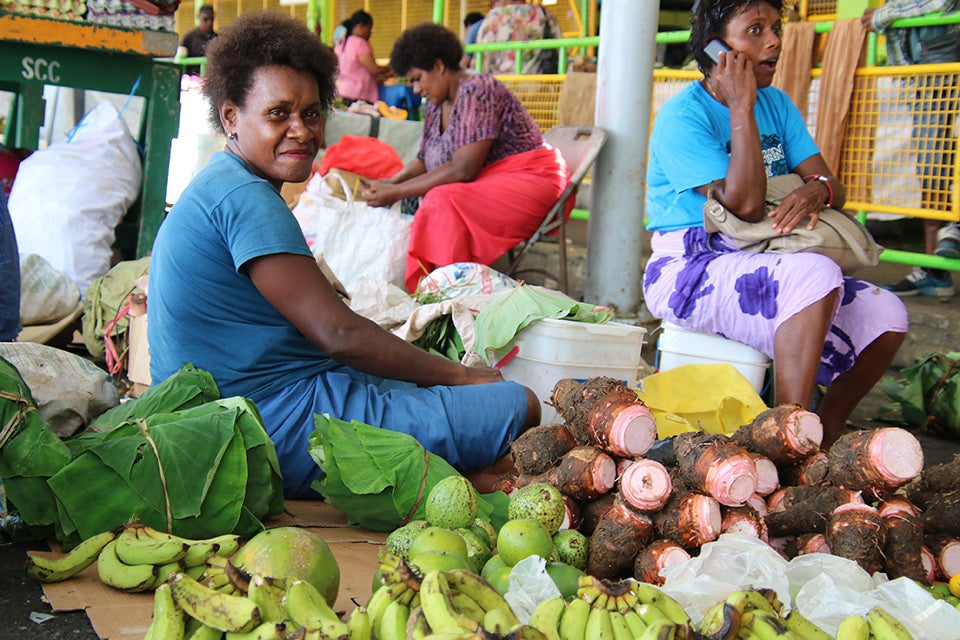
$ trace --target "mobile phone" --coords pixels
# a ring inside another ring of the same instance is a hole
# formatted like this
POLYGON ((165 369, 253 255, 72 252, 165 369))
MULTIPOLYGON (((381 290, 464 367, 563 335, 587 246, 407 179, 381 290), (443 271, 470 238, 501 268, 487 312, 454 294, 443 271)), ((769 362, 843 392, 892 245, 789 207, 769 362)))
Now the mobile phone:
POLYGON ((715 63, 719 63, 719 52, 728 52, 732 49, 725 42, 717 38, 714 38, 705 46, 704 51, 715 63))

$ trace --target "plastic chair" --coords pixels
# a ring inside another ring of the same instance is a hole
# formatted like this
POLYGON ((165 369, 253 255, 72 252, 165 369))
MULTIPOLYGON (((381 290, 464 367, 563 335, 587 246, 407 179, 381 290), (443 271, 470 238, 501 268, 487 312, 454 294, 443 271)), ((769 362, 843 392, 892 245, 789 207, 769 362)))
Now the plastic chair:
POLYGON ((557 237, 559 264, 559 275, 558 279, 560 290, 566 293, 568 286, 568 279, 566 253, 566 204, 569 198, 573 197, 583 180, 594 163, 608 137, 607 133, 600 127, 576 126, 555 126, 543 135, 548 143, 559 150, 564 159, 571 174, 570 183, 546 214, 540 225, 527 240, 519 244, 508 252, 509 264, 505 272, 510 277, 522 272, 543 272, 536 268, 520 269, 520 263, 531 247, 547 235, 555 232, 557 237))

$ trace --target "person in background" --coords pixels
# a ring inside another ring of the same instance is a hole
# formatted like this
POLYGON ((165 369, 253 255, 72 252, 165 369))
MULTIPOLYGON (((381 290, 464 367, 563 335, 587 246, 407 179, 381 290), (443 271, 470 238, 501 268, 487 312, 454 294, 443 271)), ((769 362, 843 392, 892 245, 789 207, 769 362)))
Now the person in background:
MULTIPOLYGON (((483 14, 479 12, 470 12, 464 19, 463 23, 466 30, 465 37, 465 45, 470 45, 477 42, 477 34, 484 18, 483 14)), ((472 67, 473 53, 465 53, 461 63, 461 67, 468 68, 472 67)))
POLYGON ((324 116, 335 99, 336 57, 301 21, 275 11, 257 11, 239 15, 210 46, 203 91, 209 102, 212 126, 227 135, 225 151, 217 152, 181 194, 159 229, 151 256, 149 345, 151 377, 159 383, 188 363, 212 373, 222 396, 244 396, 255 402, 279 457, 286 497, 308 497, 320 470, 307 451, 317 412, 408 434, 473 480, 481 491, 489 491, 492 481, 512 467, 508 443, 540 420, 540 403, 531 389, 503 379, 499 371, 488 367, 468 367, 422 350, 393 335, 345 305, 314 259, 299 225, 279 191, 284 183, 306 181, 324 135, 324 116))
MULTIPOLYGON (((939 12, 947 13, 960 10, 960 0, 887 0, 881 7, 865 9, 860 21, 866 29, 886 35, 888 64, 901 65, 951 63, 960 61, 960 23, 907 28, 889 28, 896 20, 939 12)), ((928 86, 916 88, 919 107, 914 117, 914 135, 920 146, 918 160, 924 196, 923 206, 938 209, 948 203, 951 186, 948 174, 956 151, 953 129, 955 122, 951 115, 957 108, 957 86, 947 86, 943 79, 937 78, 928 86)), ((927 295, 950 298, 956 294, 949 271, 922 267, 917 267, 900 282, 884 287, 901 296, 927 295)), ((924 235, 925 253, 960 259, 960 226, 956 222, 945 224, 937 220, 924 220, 924 235)))
MULTIPOLYGON (((197 27, 185 34, 181 42, 181 47, 185 48, 187 57, 202 57, 206 55, 206 49, 209 42, 218 35, 214 28, 215 11, 211 5, 202 5, 197 12, 197 27)), ((184 73, 191 75, 199 75, 201 71, 200 66, 189 66, 184 69, 184 73)))
POLYGON ((374 105, 378 99, 378 75, 381 71, 375 60, 372 47, 369 42, 373 26, 373 17, 364 10, 358 10, 340 25, 343 27, 343 37, 334 47, 339 63, 339 76, 337 82, 337 88, 345 107, 360 100, 374 105))
POLYGON ((845 188, 830 170, 811 137, 801 115, 786 94, 771 85, 781 51, 782 0, 699 0, 692 9, 690 47, 704 78, 689 84, 660 108, 651 134, 647 206, 652 252, 644 274, 644 299, 652 315, 694 332, 719 335, 751 346, 774 359, 775 404, 796 403, 819 414, 824 430, 822 447, 826 449, 844 433, 848 416, 888 368, 908 329, 907 309, 894 294, 862 280, 846 277, 832 259, 815 253, 774 254, 739 251, 728 237, 704 231, 703 207, 709 193, 743 221, 764 221, 767 178, 794 172, 805 178, 804 184, 788 195, 767 217, 774 230, 788 233, 799 225, 815 225, 824 204, 840 209, 845 203, 845 188), (714 64, 704 49, 714 37, 723 40, 731 49, 714 64), (814 408, 814 397, 819 384, 827 389, 814 408))
POLYGON ((10 342, 16 339, 21 329, 20 310, 21 284, 18 247, 11 218, 7 206, 7 195, 0 190, 0 342, 10 342))
POLYGON ((405 279, 407 290, 415 291, 421 277, 438 267, 461 261, 489 264, 530 236, 569 183, 569 174, 560 152, 546 144, 539 127, 510 90, 490 74, 475 74, 459 67, 464 50, 456 34, 441 25, 426 22, 403 31, 394 43, 390 63, 395 74, 406 77, 428 104, 425 111, 423 133, 417 157, 389 180, 372 182, 361 194, 372 206, 388 206, 399 200, 423 196, 412 223, 405 279))
MULTIPOLYGON (((494 0, 477 33, 477 43, 487 43, 551 39, 562 37, 562 30, 555 16, 541 5, 528 3, 524 0, 494 0)), ((552 74, 558 72, 558 49, 547 50, 526 50, 522 52, 522 74, 552 74)), ((517 74, 516 57, 517 53, 514 49, 502 51, 483 52, 481 71, 497 74, 517 74)))

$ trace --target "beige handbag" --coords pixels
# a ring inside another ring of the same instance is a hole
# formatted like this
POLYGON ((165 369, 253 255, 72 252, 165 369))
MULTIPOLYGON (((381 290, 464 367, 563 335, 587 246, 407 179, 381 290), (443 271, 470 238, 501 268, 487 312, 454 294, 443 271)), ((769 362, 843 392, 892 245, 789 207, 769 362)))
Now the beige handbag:
MULTIPOLYGON (((868 230, 853 217, 839 210, 827 207, 820 213, 819 221, 814 229, 798 227, 788 234, 776 234, 767 219, 753 223, 742 220, 728 210, 717 199, 709 198, 703 207, 705 229, 711 233, 719 232, 731 238, 739 250, 751 252, 783 253, 812 252, 828 256, 840 266, 844 274, 849 275, 863 268, 877 265, 882 248, 877 244, 868 230)), ((796 173, 767 178, 766 207, 767 213, 777 206, 785 196, 804 184, 803 178, 796 173)))

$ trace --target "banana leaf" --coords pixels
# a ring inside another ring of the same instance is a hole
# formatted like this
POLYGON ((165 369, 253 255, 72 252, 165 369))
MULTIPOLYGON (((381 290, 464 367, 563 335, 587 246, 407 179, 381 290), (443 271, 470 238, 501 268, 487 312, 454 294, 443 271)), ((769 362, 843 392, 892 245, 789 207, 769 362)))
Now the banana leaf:
POLYGON ((41 539, 54 533, 57 516, 55 496, 45 482, 47 478, 61 469, 70 459, 69 450, 40 415, 29 389, 17 369, 5 359, 0 358, 0 480, 4 489, 8 522, 15 523, 16 528, 9 532, 12 537, 24 539, 41 539))
MULTIPOLYGON (((425 499, 432 487, 446 476, 461 475, 442 458, 425 450, 419 442, 408 434, 386 430, 355 421, 349 423, 326 415, 314 416, 315 430, 309 439, 309 453, 324 472, 313 486, 330 504, 345 514, 349 523, 377 531, 391 531, 411 520, 425 519, 425 499)), ((490 520, 498 529, 507 519, 508 497, 502 492, 481 495, 478 517, 490 520)))
POLYGON ((484 359, 488 364, 492 364, 492 352, 501 350, 513 341, 517 334, 532 323, 544 318, 562 319, 593 323, 605 323, 613 318, 613 311, 608 308, 578 302, 564 295, 551 293, 543 289, 522 284, 502 294, 490 303, 477 315, 475 326, 475 342, 474 351, 484 359))
POLYGON ((282 511, 282 481, 273 444, 266 435, 258 414, 245 399, 228 399, 173 413, 162 413, 124 423, 104 433, 88 435, 83 451, 47 481, 55 495, 64 540, 82 539, 132 520, 188 538, 202 539, 230 532, 248 536, 264 528, 260 520, 282 511))
POLYGON ((199 369, 188 363, 174 374, 163 381, 151 387, 138 398, 121 404, 105 412, 90 422, 89 430, 96 432, 105 431, 136 418, 145 418, 154 414, 172 412, 197 406, 220 398, 220 392, 211 374, 204 370, 199 369))
POLYGON ((960 352, 927 354, 917 365, 902 370, 902 379, 884 378, 881 382, 881 388, 899 408, 902 418, 908 425, 918 428, 926 428, 937 434, 954 438, 960 437, 960 352))

